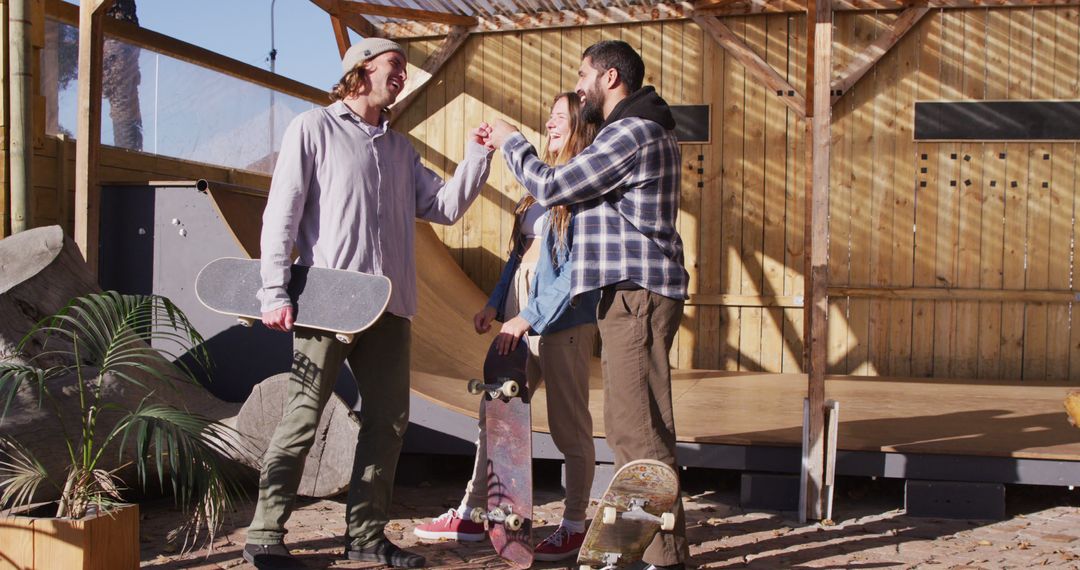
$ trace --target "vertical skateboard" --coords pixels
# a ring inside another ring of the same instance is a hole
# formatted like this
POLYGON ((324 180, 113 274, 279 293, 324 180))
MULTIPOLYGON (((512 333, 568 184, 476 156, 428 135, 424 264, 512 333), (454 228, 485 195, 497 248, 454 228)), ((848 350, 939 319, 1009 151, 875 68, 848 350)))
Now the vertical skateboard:
POLYGON ((669 531, 675 527, 675 517, 672 511, 679 494, 678 476, 670 466, 655 460, 637 460, 626 464, 617 471, 601 499, 598 510, 588 530, 577 559, 581 570, 596 568, 611 569, 627 566, 639 560, 659 530, 669 531))
POLYGON ((532 454, 530 392, 525 374, 528 355, 527 340, 522 338, 515 349, 506 355, 499 355, 493 341, 484 361, 484 381, 472 380, 469 384, 469 391, 475 395, 483 394, 482 406, 485 414, 486 434, 488 502, 486 510, 477 508, 471 514, 472 521, 479 523, 489 521, 489 536, 496 553, 506 561, 521 568, 528 568, 533 563, 532 526, 532 454))
MULTIPOLYGON (((382 314, 389 301, 392 283, 384 276, 341 270, 293 265, 290 281, 287 290, 295 309, 295 326, 332 332, 340 342, 350 343, 356 334, 370 327, 382 314)), ((221 258, 208 263, 200 272, 196 279, 196 294, 202 304, 213 311, 234 316, 246 327, 262 319, 260 304, 256 296, 262 285, 259 259, 221 258)))

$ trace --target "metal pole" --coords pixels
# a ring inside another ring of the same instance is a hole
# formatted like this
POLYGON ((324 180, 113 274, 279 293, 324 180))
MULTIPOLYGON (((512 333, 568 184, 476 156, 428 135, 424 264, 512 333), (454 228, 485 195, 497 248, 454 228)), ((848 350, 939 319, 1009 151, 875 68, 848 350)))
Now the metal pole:
MULTIPOLYGON (((274 89, 270 88, 269 123, 269 151, 267 156, 272 159, 274 151, 275 133, 275 93, 274 89)), ((275 46, 274 11, 276 0, 271 0, 270 26, 271 38, 271 49, 269 53, 270 69, 271 73, 276 73, 276 56, 277 52, 275 46)))
POLYGON ((9 46, 10 127, 9 134, 11 206, 11 231, 16 233, 29 229, 31 217, 30 196, 32 185, 31 175, 32 153, 32 93, 30 55, 31 21, 30 0, 13 0, 9 6, 9 46))

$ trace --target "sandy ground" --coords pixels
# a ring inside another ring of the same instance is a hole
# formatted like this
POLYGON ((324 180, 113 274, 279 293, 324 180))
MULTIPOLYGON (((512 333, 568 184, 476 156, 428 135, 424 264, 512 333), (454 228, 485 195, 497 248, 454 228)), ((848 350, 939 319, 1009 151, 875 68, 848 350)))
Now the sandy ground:
MULTIPOLYGON (((1003 521, 942 520, 908 517, 902 512, 903 488, 901 481, 846 479, 838 481, 833 525, 799 525, 793 513, 751 511, 738 506, 738 473, 710 470, 689 470, 682 476, 691 554, 688 566, 703 568, 829 568, 860 569, 903 568, 937 569, 1080 568, 1080 492, 1057 488, 1010 486, 1007 493, 1009 518, 1003 521)), ((406 458, 399 473, 393 518, 385 531, 391 539, 426 556, 431 567, 464 569, 507 568, 486 543, 424 542, 412 535, 412 527, 458 503, 470 465, 466 458, 406 458)), ((167 498, 142 503, 142 566, 162 570, 184 568, 252 568, 239 558, 254 505, 252 499, 241 504, 231 516, 209 555, 205 549, 181 554, 164 539, 179 515, 167 498)), ((343 561, 344 496, 331 499, 301 501, 289 522, 287 543, 308 568, 371 568, 377 565, 343 561)), ((538 541, 556 528, 562 511, 558 463, 538 462, 536 475, 534 539, 538 541)), ((535 568, 574 567, 571 560, 562 564, 538 563, 535 568)))

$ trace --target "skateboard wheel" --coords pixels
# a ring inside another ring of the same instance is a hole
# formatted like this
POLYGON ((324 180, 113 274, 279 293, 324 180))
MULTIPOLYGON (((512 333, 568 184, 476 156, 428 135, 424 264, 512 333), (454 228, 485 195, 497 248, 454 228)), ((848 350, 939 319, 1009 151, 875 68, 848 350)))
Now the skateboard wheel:
POLYGON ((504 396, 508 398, 512 398, 518 395, 519 391, 519 384, 515 381, 507 381, 501 386, 500 393, 504 396))
POLYGON ((579 565, 579 570, 594 570, 594 568, 592 566, 588 565, 581 565, 580 567, 579 565))
POLYGON ((475 395, 481 395, 484 391, 483 382, 479 380, 473 379, 468 382, 467 390, 470 394, 475 395))
POLYGON ((470 511, 470 518, 474 523, 479 524, 483 523, 487 517, 486 513, 484 509, 479 507, 476 507, 470 511))
POLYGON ((350 344, 354 338, 354 334, 338 333, 335 338, 340 342, 347 344, 350 344))
POLYGON ((524 519, 520 516, 515 514, 511 514, 506 517, 504 524, 506 528, 512 531, 517 531, 521 529, 524 525, 524 519))
POLYGON ((661 514, 660 519, 660 529, 663 531, 670 531, 674 529, 676 521, 674 513, 666 512, 661 514))
POLYGON ((252 327, 254 323, 254 319, 248 318, 241 317, 237 318, 240 325, 247 328, 252 327))
POLYGON ((617 511, 615 507, 608 506, 603 508, 602 521, 605 525, 610 525, 615 523, 617 519, 617 511))

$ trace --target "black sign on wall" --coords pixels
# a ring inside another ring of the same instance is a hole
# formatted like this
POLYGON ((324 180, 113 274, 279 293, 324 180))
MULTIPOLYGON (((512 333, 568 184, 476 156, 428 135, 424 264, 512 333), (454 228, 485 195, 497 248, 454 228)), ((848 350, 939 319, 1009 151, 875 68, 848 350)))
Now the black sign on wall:
POLYGON ((948 102, 915 102, 914 140, 941 141, 965 140, 972 141, 1065 141, 1080 140, 1080 101, 982 101, 948 102))
POLYGON ((706 144, 710 142, 711 125, 709 105, 671 105, 670 107, 676 123, 675 133, 679 143, 685 143, 706 144))

